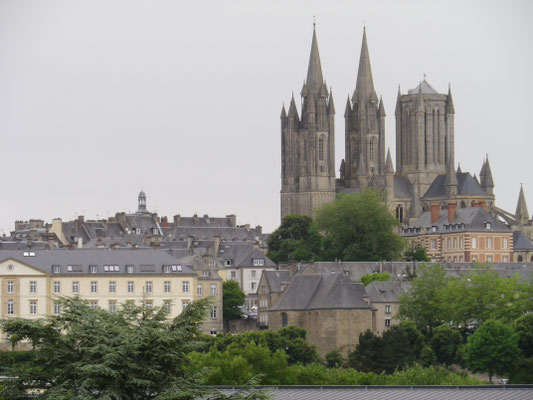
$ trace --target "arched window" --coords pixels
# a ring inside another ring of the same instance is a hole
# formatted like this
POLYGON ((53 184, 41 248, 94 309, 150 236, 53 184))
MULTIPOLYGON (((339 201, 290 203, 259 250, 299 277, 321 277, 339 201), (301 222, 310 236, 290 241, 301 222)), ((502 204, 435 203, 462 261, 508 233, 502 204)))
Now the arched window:
POLYGON ((319 142, 319 160, 322 161, 324 160, 324 138, 322 137, 320 137, 319 142))
POLYGON ((370 142, 369 149, 369 157, 370 161, 374 161, 374 141, 373 138, 370 142))
POLYGON ((460 206, 461 208, 465 208, 466 206, 466 205, 465 201, 461 201, 460 206))
POLYGON ((403 221, 403 209, 402 205, 398 204, 396 208, 396 218, 401 224, 403 221))
POLYGON ((288 325, 288 317, 286 313, 281 313, 282 323, 282 327, 284 327, 288 325))
POLYGON ((517 259, 518 262, 522 262, 523 260, 523 259, 522 255, 519 255, 517 259))

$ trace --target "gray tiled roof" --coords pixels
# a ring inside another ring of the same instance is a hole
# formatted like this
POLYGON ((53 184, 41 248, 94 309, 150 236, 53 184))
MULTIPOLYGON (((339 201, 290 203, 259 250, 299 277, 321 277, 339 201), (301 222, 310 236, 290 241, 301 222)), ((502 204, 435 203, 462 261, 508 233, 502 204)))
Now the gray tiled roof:
POLYGON ((413 195, 413 191, 412 186, 407 177, 394 176, 394 194, 397 199, 409 198, 413 195))
POLYGON ((372 307, 363 300, 366 294, 363 284, 352 283, 348 277, 340 274, 328 274, 326 275, 297 275, 292 278, 287 288, 276 305, 272 309, 273 311, 288 310, 333 309, 367 309, 372 307))
POLYGON ((520 232, 513 232, 513 249, 516 251, 533 251, 533 244, 527 237, 524 233, 520 232))
MULTIPOLYGON (((467 207, 465 208, 457 208, 455 217, 451 224, 463 224, 466 226, 460 231, 495 232, 500 232, 509 233, 510 231, 506 225, 494 217, 488 212, 480 207, 467 207), (491 228, 487 230, 485 226, 485 222, 491 223, 491 228)), ((445 226, 451 225, 448 221, 448 210, 440 210, 440 216, 435 222, 431 223, 431 211, 424 212, 409 228, 424 228, 428 229, 433 226, 437 226, 437 233, 452 233, 459 230, 446 230, 445 226)), ((416 235, 417 231, 412 233, 404 233, 407 235, 416 235)))
MULTIPOLYGON (((367 386, 296 386, 264 387, 273 400, 383 400, 387 399, 402 400, 527 400, 533 398, 533 387, 523 385, 515 387, 509 384, 505 387, 493 385, 487 386, 367 386)), ((235 388, 221 387, 216 389, 228 395, 236 392, 235 388)))
MULTIPOLYGON (((488 195, 485 191, 475 179, 467 172, 456 174, 458 186, 458 195, 468 196, 469 195, 484 196, 488 195)), ((446 175, 438 175, 435 179, 422 198, 439 198, 445 196, 445 185, 446 175)))
POLYGON ((287 270, 279 270, 275 271, 264 271, 263 273, 268 282, 270 289, 270 293, 281 293, 281 286, 282 282, 287 282, 290 278, 290 272, 287 270))
POLYGON ((398 301, 398 297, 410 289, 410 283, 406 282, 398 281, 392 282, 372 282, 365 288, 367 292, 372 303, 393 302, 398 301))
MULTIPOLYGON (((89 274, 89 266, 97 266, 98 271, 97 275, 117 275, 126 273, 126 266, 133 266, 135 274, 158 274, 163 272, 163 265, 179 265, 179 263, 165 251, 149 249, 119 249, 115 250, 95 248, 91 249, 59 249, 35 251, 35 256, 24 256, 24 251, 0 250, 0 262, 9 259, 13 259, 32 266, 46 273, 51 274, 53 265, 62 266, 60 275, 83 274, 89 274), (104 265, 118 265, 119 272, 106 272, 102 269, 104 265), (69 265, 73 266, 73 272, 66 271, 69 265)), ((174 274, 192 274, 190 267, 182 266, 182 271, 170 272, 174 274)))
POLYGON ((438 94, 438 92, 424 79, 416 88, 408 90, 408 94, 418 94, 420 89, 421 89, 421 93, 426 94, 438 94))

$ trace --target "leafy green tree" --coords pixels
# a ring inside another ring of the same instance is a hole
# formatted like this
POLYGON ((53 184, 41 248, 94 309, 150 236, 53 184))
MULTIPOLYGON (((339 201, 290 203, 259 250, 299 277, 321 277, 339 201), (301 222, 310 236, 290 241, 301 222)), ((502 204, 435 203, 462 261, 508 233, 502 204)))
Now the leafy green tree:
POLYGON ((326 366, 329 368, 338 368, 342 366, 344 361, 344 360, 340 352, 336 349, 331 351, 325 355, 326 366))
POLYGON ((383 339, 379 357, 383 370, 390 373, 397 369, 410 365, 421 360, 422 351, 425 345, 424 337, 413 322, 409 321, 403 321, 398 325, 394 326, 387 330, 383 335, 383 339))
POLYGON ((428 255, 425 248, 421 243, 417 242, 411 242, 408 247, 404 254, 404 259, 407 261, 431 261, 428 255))
POLYGON ((511 372, 513 364, 517 361, 520 356, 520 350, 518 346, 518 336, 511 327, 501 322, 494 320, 489 320, 482 324, 468 339, 465 351, 466 360, 474 372, 488 372, 490 383, 494 374, 505 374, 511 372))
POLYGON ((431 334, 433 329, 447 320, 447 309, 449 305, 445 303, 444 298, 446 288, 450 279, 446 274, 445 268, 440 265, 437 264, 433 265, 420 265, 417 272, 418 276, 411 281, 411 289, 399 297, 399 309, 398 316, 403 319, 408 319, 416 323, 420 329, 431 334))
POLYGON ((325 205, 316 211, 315 222, 318 231, 322 233, 332 248, 332 253, 336 258, 346 261, 365 261, 396 260, 400 259, 406 243, 404 238, 393 231, 400 224, 388 210, 383 201, 383 194, 375 190, 368 189, 363 192, 355 195, 339 195, 334 202, 325 205))
POLYGON ((233 319, 237 319, 241 317, 241 311, 239 307, 243 305, 245 300, 245 294, 240 288, 238 282, 232 280, 228 280, 223 283, 223 316, 226 321, 233 319))
POLYGON ((522 352, 522 355, 527 358, 529 357, 533 357, 533 314, 529 313, 522 316, 515 321, 515 331, 518 335, 519 339, 519 346, 522 352))
POLYGON ((462 335, 455 329, 445 324, 436 327, 433 331, 433 335, 430 341, 431 346, 436 356, 436 361, 448 365, 453 364, 456 360, 458 350, 463 341, 462 335))
MULTIPOLYGON (((187 353, 197 347, 199 334, 198 325, 203 320, 209 302, 205 300, 194 302, 173 320, 168 320, 166 308, 124 307, 116 313, 110 313, 104 310, 91 308, 87 302, 76 298, 59 299, 63 313, 45 318, 37 325, 32 321, 10 319, 1 321, 2 329, 12 334, 13 341, 31 340, 36 348, 34 360, 8 372, 17 378, 6 382, 0 393, 7 398, 24 398, 29 390, 39 393, 39 399, 69 399, 82 400, 102 398, 111 400, 128 399, 191 399, 210 394, 198 388, 199 380, 190 371, 187 353)), ((220 394, 216 394, 216 398, 222 398, 220 394)))
POLYGON ((267 256, 275 262, 300 261, 311 261, 319 259, 322 247, 322 238, 312 226, 312 217, 294 214, 291 214, 284 217, 280 226, 271 235, 268 241, 268 251, 267 256))
POLYGON ((361 278, 361 282, 362 282, 364 286, 368 286, 371 283, 375 281, 391 281, 391 276, 390 274, 385 272, 386 273, 380 273, 364 274, 361 278))
POLYGON ((513 367, 510 377, 510 383, 515 384, 533 384, 533 356, 528 358, 522 358, 516 361, 513 367))
POLYGON ((368 330, 359 335, 359 341, 354 351, 350 352, 348 355, 348 362, 349 366, 359 371, 368 372, 381 372, 382 370, 381 365, 379 361, 381 348, 383 339, 370 330, 368 330))

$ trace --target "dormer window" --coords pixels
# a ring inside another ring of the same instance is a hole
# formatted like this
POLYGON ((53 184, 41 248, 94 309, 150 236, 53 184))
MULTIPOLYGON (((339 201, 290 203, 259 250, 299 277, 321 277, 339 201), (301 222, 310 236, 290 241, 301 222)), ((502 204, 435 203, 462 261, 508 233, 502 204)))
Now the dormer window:
POLYGON ((264 266, 264 259, 253 259, 253 266, 264 266))
POLYGON ((169 265, 164 265, 163 268, 163 272, 166 273, 170 273, 171 271, 171 266, 169 265))
POLYGON ((54 275, 55 274, 57 274, 61 272, 61 268, 60 265, 53 265, 52 267, 54 275))
POLYGON ((139 234, 137 235, 141 234, 141 229, 140 228, 136 228, 135 230, 136 234, 139 234))
POLYGON ((485 228, 488 230, 492 229, 491 228, 491 223, 489 222, 485 222, 485 228))
POLYGON ((152 234, 154 235, 158 235, 159 231, 157 228, 153 228, 152 230, 152 234))
POLYGON ((224 266, 225 265, 226 267, 230 267, 232 265, 232 261, 230 260, 225 260, 224 266))
POLYGON ((432 226, 431 228, 431 232, 437 232, 437 226, 432 226))

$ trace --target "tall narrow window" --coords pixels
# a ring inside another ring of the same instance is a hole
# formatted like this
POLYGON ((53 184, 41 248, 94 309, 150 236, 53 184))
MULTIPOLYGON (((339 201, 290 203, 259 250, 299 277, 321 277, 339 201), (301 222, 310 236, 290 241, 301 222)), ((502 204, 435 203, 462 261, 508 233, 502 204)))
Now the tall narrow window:
POLYGON ((8 281, 7 284, 7 292, 11 294, 14 293, 15 282, 13 281, 8 281))
POLYGON ((370 161, 374 161, 374 140, 371 140, 369 146, 369 157, 370 161))
POLYGON ((7 305, 7 314, 9 315, 13 315, 14 313, 14 301, 12 300, 8 300, 7 305))
POLYGON ((322 136, 319 140, 319 160, 322 161, 324 160, 324 139, 322 136))

